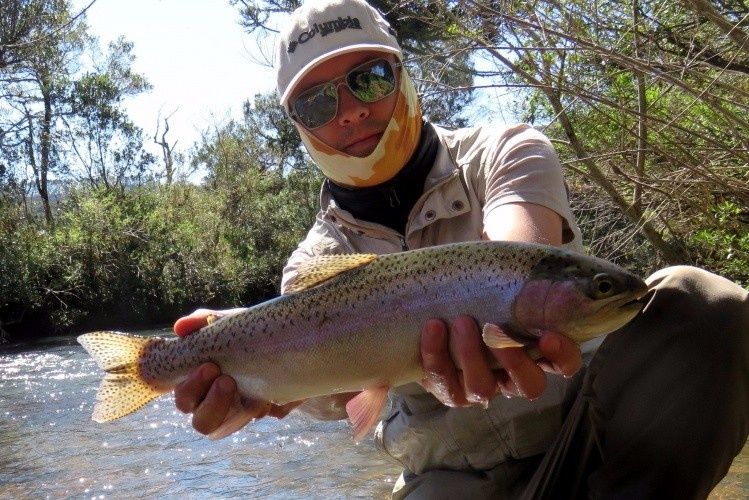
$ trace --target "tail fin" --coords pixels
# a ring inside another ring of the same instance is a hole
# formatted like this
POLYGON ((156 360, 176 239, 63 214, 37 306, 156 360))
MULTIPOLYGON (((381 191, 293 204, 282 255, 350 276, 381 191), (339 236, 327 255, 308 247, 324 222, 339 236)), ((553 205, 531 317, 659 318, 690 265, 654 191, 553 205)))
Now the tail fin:
POLYGON ((117 419, 140 409, 162 392, 150 386, 141 378, 138 368, 138 363, 146 345, 154 341, 149 338, 114 332, 95 332, 79 336, 77 340, 95 360, 100 367, 107 372, 98 390, 92 420, 100 423, 117 419))

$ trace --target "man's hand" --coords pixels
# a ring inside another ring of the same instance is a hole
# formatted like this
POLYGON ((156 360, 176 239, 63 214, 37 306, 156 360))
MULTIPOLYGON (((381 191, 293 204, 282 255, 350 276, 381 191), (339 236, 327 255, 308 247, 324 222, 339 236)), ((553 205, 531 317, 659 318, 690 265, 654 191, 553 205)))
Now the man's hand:
MULTIPOLYGON (((220 368, 215 363, 204 363, 191 371, 187 378, 175 388, 175 406, 184 413, 192 413, 192 424, 195 430, 213 439, 220 439, 237 431, 253 420, 270 415, 281 419, 302 402, 294 402, 281 406, 258 400, 240 397, 235 382, 231 377, 221 374, 220 368)), ((241 312, 243 308, 219 311, 199 309, 187 316, 178 319, 174 326, 174 332, 179 336, 185 336, 208 325, 212 320, 241 312)))
POLYGON ((421 384, 444 404, 453 407, 474 404, 486 404, 499 392, 508 397, 519 396, 532 400, 540 397, 546 386, 545 371, 571 377, 580 369, 582 362, 579 346, 563 335, 549 331, 540 338, 538 347, 543 356, 541 360, 533 361, 522 348, 490 349, 483 342, 481 332, 475 320, 468 316, 461 316, 453 321, 449 330, 443 320, 433 319, 426 322, 421 333, 421 352, 424 377, 421 384), (492 357, 496 358, 504 368, 492 371, 492 357))

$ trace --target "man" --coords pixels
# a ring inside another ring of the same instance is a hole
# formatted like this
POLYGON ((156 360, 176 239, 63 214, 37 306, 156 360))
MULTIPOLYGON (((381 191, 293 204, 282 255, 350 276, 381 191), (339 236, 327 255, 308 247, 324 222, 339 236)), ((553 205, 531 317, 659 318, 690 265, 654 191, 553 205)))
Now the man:
MULTIPOLYGON (((405 466, 393 495, 412 498, 469 497, 686 496, 705 496, 723 475, 747 437, 747 331, 749 327, 749 300, 744 290, 719 277, 690 267, 665 269, 650 278, 651 295, 642 315, 602 345, 581 380, 582 351, 570 340, 554 332, 545 332, 538 343, 544 358, 537 364, 520 349, 490 350, 483 345, 478 327, 471 317, 435 318, 423 326, 421 342, 424 382, 394 389, 394 408, 375 433, 378 446, 405 466), (487 358, 497 357, 506 370, 491 371, 487 358)), ((386 253, 452 242, 481 239, 530 241, 581 249, 580 234, 568 205, 560 164, 548 139, 527 125, 447 131, 423 121, 414 86, 401 64, 402 54, 392 30, 379 13, 361 0, 310 1, 294 13, 280 35, 277 57, 278 90, 282 104, 294 122, 311 157, 326 176, 317 220, 284 269, 282 292, 300 264, 314 255, 353 252, 386 253)), ((283 416, 302 402, 281 406, 238 396, 234 381, 211 363, 198 367, 174 393, 178 409, 193 414, 193 427, 215 439, 230 434, 257 417, 283 416)), ((343 418, 342 407, 351 394, 306 401, 299 408, 321 418, 343 418)), ((207 314, 225 315, 236 311, 198 311, 174 324, 179 336, 206 325, 207 314)), ((587 355, 595 346, 582 347, 587 355)))

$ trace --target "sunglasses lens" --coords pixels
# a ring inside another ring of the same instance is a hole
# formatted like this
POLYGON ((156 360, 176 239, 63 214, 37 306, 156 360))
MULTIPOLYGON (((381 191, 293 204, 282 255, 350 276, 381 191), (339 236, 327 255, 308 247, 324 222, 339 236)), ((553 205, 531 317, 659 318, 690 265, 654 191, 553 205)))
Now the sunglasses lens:
POLYGON ((311 129, 319 127, 327 123, 335 116, 337 109, 337 91, 335 85, 329 83, 308 90, 297 97, 293 105, 295 114, 305 127, 311 129))
MULTIPOLYGON (((354 96, 361 101, 367 103, 373 103, 390 95, 395 89, 395 77, 392 65, 387 61, 380 58, 355 68, 346 75, 346 85, 354 96)), ((293 103, 293 111, 298 120, 308 129, 314 129, 326 124, 334 118, 337 112, 338 100, 338 94, 337 87, 332 81, 312 88, 299 95, 293 103)))
POLYGON ((391 94, 395 88, 395 78, 392 67, 387 61, 380 59, 359 67, 350 72, 347 76, 347 83, 354 96, 363 102, 370 103, 377 101, 391 94))

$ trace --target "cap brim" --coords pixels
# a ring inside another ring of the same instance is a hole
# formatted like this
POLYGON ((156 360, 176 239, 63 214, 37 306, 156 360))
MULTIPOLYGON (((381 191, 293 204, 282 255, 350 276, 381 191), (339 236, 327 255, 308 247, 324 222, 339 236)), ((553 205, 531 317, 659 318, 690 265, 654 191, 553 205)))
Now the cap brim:
POLYGON ((393 54, 402 59, 402 51, 396 49, 390 46, 379 44, 355 44, 333 50, 317 57, 306 64, 292 79, 287 86, 285 91, 280 98, 280 102, 283 107, 288 109, 287 105, 289 98, 299 81, 307 75, 310 71, 323 62, 333 57, 350 52, 368 50, 379 51, 393 54))

